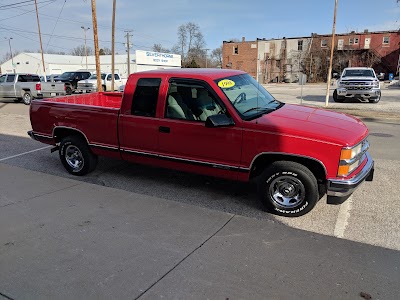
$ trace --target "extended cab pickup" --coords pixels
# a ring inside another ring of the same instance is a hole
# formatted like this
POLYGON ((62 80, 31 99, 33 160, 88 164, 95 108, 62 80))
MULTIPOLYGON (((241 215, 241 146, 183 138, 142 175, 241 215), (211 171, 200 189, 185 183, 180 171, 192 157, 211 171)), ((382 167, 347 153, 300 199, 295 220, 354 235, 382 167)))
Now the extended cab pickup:
POLYGON ((41 82, 39 75, 18 73, 16 74, 5 74, 0 77, 0 98, 13 98, 17 102, 23 101, 24 104, 29 105, 33 98, 45 98, 58 96, 66 94, 65 87, 63 83, 48 82, 41 82))
MULTIPOLYGON (((88 79, 82 80, 78 82, 77 87, 77 91, 80 93, 87 93, 96 92, 97 90, 97 76, 96 74, 92 74, 88 79)), ((102 90, 105 91, 111 91, 112 75, 111 73, 101 73, 102 90)), ((115 91, 119 90, 120 86, 125 85, 126 81, 126 79, 122 79, 119 74, 115 73, 114 76, 114 89, 115 91)))
POLYGON ((267 211, 286 216, 300 216, 310 211, 326 192, 328 203, 343 203, 364 180, 372 180, 374 163, 368 152, 368 128, 359 120, 348 115, 302 106, 285 104, 276 100, 248 74, 238 70, 178 69, 141 72, 130 75, 124 93, 99 93, 33 101, 30 110, 32 129, 29 134, 33 139, 55 146, 52 151, 58 150, 61 161, 68 172, 75 175, 83 175, 93 170, 96 166, 98 156, 107 156, 137 163, 147 164, 184 171, 242 181, 256 180, 260 199, 267 211))

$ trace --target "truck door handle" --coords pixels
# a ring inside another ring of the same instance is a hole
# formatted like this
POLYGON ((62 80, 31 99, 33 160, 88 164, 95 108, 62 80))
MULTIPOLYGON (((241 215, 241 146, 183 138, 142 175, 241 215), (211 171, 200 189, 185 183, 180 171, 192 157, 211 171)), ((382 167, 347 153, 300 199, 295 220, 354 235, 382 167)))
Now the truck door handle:
POLYGON ((161 126, 159 128, 159 132, 164 133, 170 133, 170 128, 169 127, 161 126))

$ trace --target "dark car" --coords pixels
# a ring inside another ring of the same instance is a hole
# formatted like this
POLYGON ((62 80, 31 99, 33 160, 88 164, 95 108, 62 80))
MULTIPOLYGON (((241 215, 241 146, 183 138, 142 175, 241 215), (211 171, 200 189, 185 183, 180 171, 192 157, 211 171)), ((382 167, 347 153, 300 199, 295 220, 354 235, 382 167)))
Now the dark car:
POLYGON ((57 81, 60 81, 65 83, 67 95, 71 95, 77 88, 77 82, 81 80, 88 79, 91 75, 92 74, 88 71, 74 71, 70 72, 65 72, 57 78, 57 81))

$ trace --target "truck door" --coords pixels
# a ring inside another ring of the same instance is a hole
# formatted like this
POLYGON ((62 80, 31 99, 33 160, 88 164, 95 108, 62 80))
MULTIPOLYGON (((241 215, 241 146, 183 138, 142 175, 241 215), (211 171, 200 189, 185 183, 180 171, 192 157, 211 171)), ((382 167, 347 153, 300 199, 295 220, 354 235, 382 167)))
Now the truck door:
POLYGON ((123 159, 133 161, 137 161, 143 158, 144 155, 151 156, 156 154, 158 147, 159 121, 156 117, 156 110, 160 87, 161 82, 161 78, 140 78, 137 82, 135 91, 132 90, 133 98, 129 90, 125 93, 123 102, 128 103, 128 97, 132 97, 130 101, 131 105, 124 105, 121 109, 118 128, 121 153, 123 159))
POLYGON ((236 171, 240 163, 242 139, 242 131, 241 127, 234 125, 227 127, 216 127, 210 128, 205 126, 205 122, 208 116, 219 114, 225 114, 226 110, 222 102, 218 97, 206 83, 198 80, 176 79, 172 79, 168 91, 164 118, 160 119, 159 128, 160 133, 159 138, 159 150, 160 154, 174 161, 178 164, 185 164, 190 165, 190 168, 197 168, 193 171, 212 175, 219 171, 219 175, 228 178, 233 179, 237 179, 237 173, 231 171, 236 171))
POLYGON ((15 91, 15 79, 16 75, 14 74, 7 74, 7 76, 5 82, 2 84, 3 88, 4 96, 7 97, 14 97, 16 96, 15 91))

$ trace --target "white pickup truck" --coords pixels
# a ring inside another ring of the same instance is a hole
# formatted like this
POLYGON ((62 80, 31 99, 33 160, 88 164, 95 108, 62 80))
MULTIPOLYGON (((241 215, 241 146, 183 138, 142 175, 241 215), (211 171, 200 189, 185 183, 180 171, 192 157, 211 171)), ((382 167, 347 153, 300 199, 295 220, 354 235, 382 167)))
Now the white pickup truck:
MULTIPOLYGON (((77 87, 77 91, 80 93, 87 93, 96 92, 97 90, 97 76, 98 75, 94 74, 89 77, 89 78, 84 80, 78 81, 77 87)), ((102 87, 103 91, 111 91, 111 86, 112 74, 110 73, 101 73, 101 75, 102 87)), ((121 85, 125 85, 127 80, 128 79, 122 79, 119 74, 114 73, 114 91, 117 91, 121 85)))
POLYGON ((64 83, 60 82, 41 82, 39 76, 34 74, 17 73, 15 74, 4 74, 0 76, 0 98, 13 98, 17 102, 23 101, 24 104, 29 105, 34 98, 47 98, 66 95, 65 87, 64 83))
POLYGON ((380 82, 372 68, 360 67, 348 67, 350 68, 345 68, 337 82, 337 87, 333 94, 333 98, 335 102, 343 102, 347 99, 355 98, 366 102, 367 100, 371 103, 377 103, 381 100, 381 95, 380 82))

